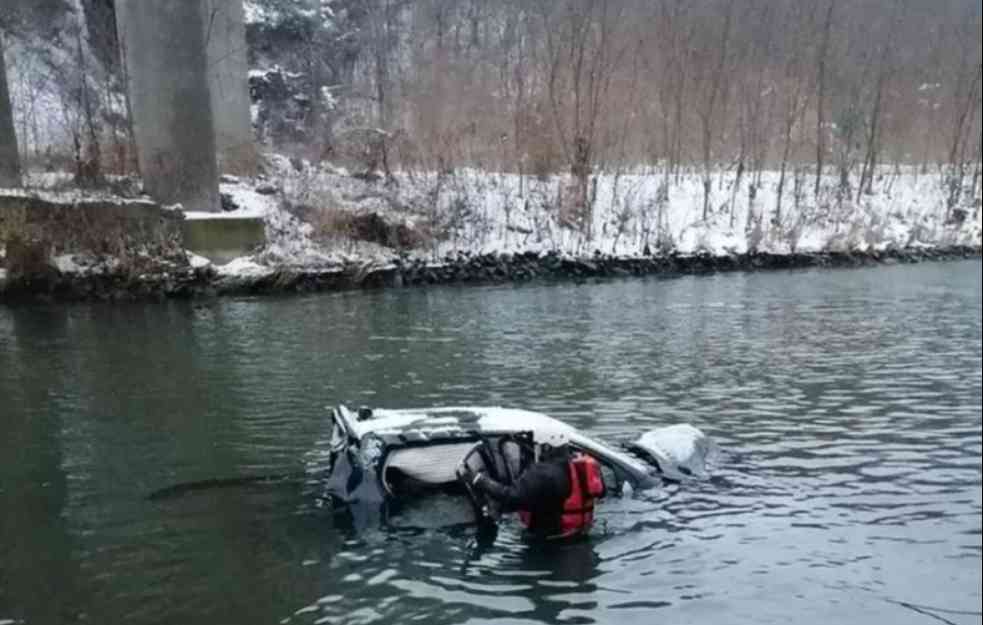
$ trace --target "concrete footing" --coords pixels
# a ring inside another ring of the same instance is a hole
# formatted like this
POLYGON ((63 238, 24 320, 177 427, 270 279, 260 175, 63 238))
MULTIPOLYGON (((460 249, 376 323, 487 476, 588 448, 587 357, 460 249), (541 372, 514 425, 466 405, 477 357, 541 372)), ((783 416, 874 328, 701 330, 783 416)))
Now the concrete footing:
POLYGON ((185 220, 182 224, 184 246, 188 250, 219 265, 240 257, 251 255, 266 242, 264 222, 262 218, 233 218, 217 216, 213 218, 199 218, 185 220))

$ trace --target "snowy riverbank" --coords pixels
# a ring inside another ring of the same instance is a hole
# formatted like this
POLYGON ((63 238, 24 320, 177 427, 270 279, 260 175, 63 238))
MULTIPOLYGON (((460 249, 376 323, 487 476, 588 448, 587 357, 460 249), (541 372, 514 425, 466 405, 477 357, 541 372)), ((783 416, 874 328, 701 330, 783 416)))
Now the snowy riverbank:
MULTIPOLYGON (((828 180, 818 199, 802 182, 787 181, 778 219, 778 174, 765 174, 757 181, 720 174, 715 180, 707 220, 703 219, 703 186, 698 175, 683 175, 677 182, 656 171, 598 177, 592 191, 594 208, 590 227, 571 223, 570 180, 562 175, 545 179, 464 170, 453 174, 397 174, 391 179, 351 176, 347 172, 274 156, 268 159, 265 177, 247 180, 224 176, 221 188, 226 217, 263 218, 268 244, 219 267, 189 251, 186 264, 164 266, 159 272, 135 274, 113 260, 94 256, 59 256, 50 260, 54 270, 42 281, 22 282, 5 270, 0 280, 7 297, 32 292, 73 299, 300 291, 365 287, 568 279, 633 275, 665 275, 733 270, 854 265, 876 262, 902 262, 979 256, 981 232, 978 202, 947 213, 941 176, 885 171, 872 195, 837 197, 835 181, 828 180)), ((185 213, 186 219, 215 218, 211 215, 185 213)))
POLYGON ((946 222, 946 191, 938 174, 883 173, 873 195, 839 198, 834 179, 826 179, 818 200, 804 181, 787 180, 778 213, 778 173, 765 173, 752 189, 752 178, 722 174, 715 177, 708 216, 704 221, 702 180, 696 175, 684 175, 676 183, 657 171, 598 176, 593 191, 593 218, 589 228, 570 224, 571 180, 563 175, 544 179, 466 170, 452 174, 396 174, 388 184, 383 179, 369 182, 338 171, 272 160, 276 173, 255 188, 276 188, 276 197, 256 195, 249 182, 222 186, 241 207, 239 213, 267 216, 271 246, 255 259, 273 265, 333 262, 341 258, 387 256, 387 249, 368 246, 342 228, 351 216, 376 214, 392 226, 402 226, 416 246, 404 251, 413 257, 435 260, 462 251, 480 254, 497 253, 553 252, 572 257, 592 256, 597 250, 607 255, 643 257, 646 253, 719 256, 752 253, 773 254, 880 251, 927 246, 980 245, 979 204, 956 208, 963 220, 946 222))

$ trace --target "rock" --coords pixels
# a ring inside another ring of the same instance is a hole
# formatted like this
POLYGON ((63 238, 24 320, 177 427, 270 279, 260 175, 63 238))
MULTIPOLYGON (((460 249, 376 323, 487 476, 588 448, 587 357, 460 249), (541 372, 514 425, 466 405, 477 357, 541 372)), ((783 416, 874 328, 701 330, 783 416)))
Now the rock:
POLYGON ((355 173, 350 176, 353 178, 358 179, 368 183, 374 183, 379 181, 383 179, 383 175, 379 172, 374 170, 370 170, 370 171, 355 173))
POLYGON ((227 174, 220 175, 220 182, 224 184, 240 184, 240 179, 236 176, 231 175, 227 174))
POLYGON ((220 197, 221 207, 223 211, 228 212, 234 211, 239 209, 240 207, 234 200, 230 194, 226 193, 220 193, 220 197))
POLYGON ((256 193, 267 196, 279 194, 279 190, 277 186, 271 183, 261 183, 254 189, 256 193))
POLYGON ((353 239, 375 243, 383 246, 401 249, 412 249, 420 246, 423 241, 423 237, 404 223, 393 224, 388 222, 376 212, 353 216, 350 221, 350 231, 353 239))

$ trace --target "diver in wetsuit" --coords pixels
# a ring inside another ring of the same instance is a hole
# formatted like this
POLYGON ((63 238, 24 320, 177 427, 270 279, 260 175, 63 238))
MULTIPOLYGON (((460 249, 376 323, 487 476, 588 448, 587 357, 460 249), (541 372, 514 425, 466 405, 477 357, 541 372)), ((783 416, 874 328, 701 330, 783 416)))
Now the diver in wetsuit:
POLYGON ((539 461, 528 468, 513 485, 504 485, 492 479, 483 472, 473 472, 464 464, 459 470, 459 477, 474 490, 486 494, 502 504, 506 512, 517 511, 523 524, 535 538, 544 539, 568 538, 588 533, 593 520, 594 499, 603 494, 603 483, 597 461, 586 455, 572 453, 565 437, 554 436, 551 440, 552 444, 541 444, 539 461))

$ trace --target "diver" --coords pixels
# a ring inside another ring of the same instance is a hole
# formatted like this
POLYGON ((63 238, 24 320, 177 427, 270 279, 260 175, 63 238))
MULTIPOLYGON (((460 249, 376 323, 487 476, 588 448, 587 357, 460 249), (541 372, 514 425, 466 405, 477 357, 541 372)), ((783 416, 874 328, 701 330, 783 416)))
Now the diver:
POLYGON ((458 469, 458 477, 472 490, 490 497, 501 504, 504 512, 517 511, 522 524, 534 538, 549 540, 570 538, 587 535, 593 522, 595 499, 604 495, 604 485, 598 461, 586 454, 574 453, 569 446, 569 440, 564 434, 555 434, 539 446, 539 460, 526 469, 513 484, 507 485, 498 482, 482 471, 474 471, 464 463, 458 469))

